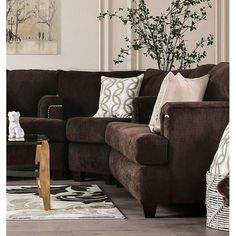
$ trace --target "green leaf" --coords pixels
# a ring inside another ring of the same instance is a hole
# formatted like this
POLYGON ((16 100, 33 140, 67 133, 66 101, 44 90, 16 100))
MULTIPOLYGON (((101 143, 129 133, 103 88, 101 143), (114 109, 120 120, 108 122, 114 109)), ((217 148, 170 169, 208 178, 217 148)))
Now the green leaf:
POLYGON ((133 33, 137 34, 137 39, 130 40, 127 36, 124 39, 126 46, 120 50, 116 60, 113 60, 115 64, 122 63, 125 57, 129 54, 131 50, 136 50, 145 49, 144 55, 156 61, 158 69, 163 69, 170 70, 174 68, 181 69, 190 67, 195 64, 199 64, 202 59, 207 56, 206 53, 205 47, 213 45, 214 41, 214 36, 210 34, 207 38, 202 38, 196 42, 196 48, 191 51, 186 44, 187 38, 185 38, 186 32, 190 32, 197 30, 198 23, 207 19, 207 9, 212 7, 212 0, 172 0, 169 7, 159 15, 151 15, 150 11, 147 6, 145 0, 141 0, 139 3, 137 8, 126 8, 120 7, 117 12, 108 12, 102 13, 97 17, 100 21, 107 17, 109 19, 116 18, 121 21, 124 25, 128 25, 131 29, 133 33))

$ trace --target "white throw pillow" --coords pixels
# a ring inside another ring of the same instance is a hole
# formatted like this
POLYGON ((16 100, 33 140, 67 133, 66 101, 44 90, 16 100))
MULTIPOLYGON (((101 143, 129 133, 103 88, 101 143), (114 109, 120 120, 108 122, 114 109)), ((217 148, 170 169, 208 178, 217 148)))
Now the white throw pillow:
POLYGON ((133 99, 139 95, 139 93, 144 74, 142 74, 136 77, 124 78, 112 78, 104 76, 101 77, 101 86, 99 104, 99 108, 97 112, 93 117, 111 117, 126 118, 130 118, 133 110, 133 104, 132 106, 133 99))
POLYGON ((199 78, 190 78, 192 79, 184 78, 179 72, 176 76, 171 72, 169 72, 164 79, 161 86, 153 111, 149 125, 151 132, 160 132, 160 114, 161 108, 165 103, 170 102, 180 102, 184 101, 188 102, 195 101, 202 101, 209 79, 209 75, 206 75, 199 78))
POLYGON ((229 123, 225 129, 219 144, 218 149, 215 155, 209 171, 211 174, 218 175, 226 176, 229 172, 229 123))

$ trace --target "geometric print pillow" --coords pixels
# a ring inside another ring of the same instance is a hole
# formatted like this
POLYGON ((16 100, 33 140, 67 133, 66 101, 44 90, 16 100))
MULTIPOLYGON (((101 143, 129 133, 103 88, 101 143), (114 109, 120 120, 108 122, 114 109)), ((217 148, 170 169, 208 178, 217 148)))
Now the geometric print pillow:
POLYGON ((209 172, 215 175, 220 175, 225 176, 229 174, 229 124, 228 124, 224 132, 218 147, 218 149, 214 157, 212 164, 211 164, 209 172))
POLYGON ((133 110, 133 104, 132 106, 133 99, 139 95, 139 93, 144 74, 142 74, 136 77, 124 78, 114 78, 103 76, 101 78, 101 86, 98 111, 96 113, 93 117, 109 117, 126 118, 130 118, 133 110))

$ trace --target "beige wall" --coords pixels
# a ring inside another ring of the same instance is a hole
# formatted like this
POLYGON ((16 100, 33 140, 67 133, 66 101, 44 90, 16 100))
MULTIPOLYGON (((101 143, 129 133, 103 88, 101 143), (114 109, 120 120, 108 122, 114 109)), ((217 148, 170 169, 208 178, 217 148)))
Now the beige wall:
MULTIPOLYGON (((133 53, 126 59, 124 63, 118 65, 114 65, 113 60, 119 51, 120 47, 125 46, 123 39, 127 35, 132 36, 130 30, 126 28, 117 20, 99 22, 97 18, 99 12, 107 9, 114 10, 120 7, 131 6, 131 0, 61 0, 60 9, 61 18, 59 23, 60 27, 59 38, 59 51, 58 55, 7 55, 7 65, 8 69, 30 68, 49 69, 63 69, 68 70, 72 69, 79 70, 112 70, 135 69, 144 69, 156 66, 155 62, 144 56, 140 53, 133 53)), ((197 31, 189 37, 189 45, 196 39, 209 33, 216 35, 216 41, 215 46, 207 48, 207 58, 201 63, 216 63, 220 61, 228 60, 228 26, 228 0, 213 0, 213 7, 208 14, 208 21, 200 24, 197 31)), ((158 14, 166 8, 171 0, 147 0, 149 6, 153 14, 158 14)))

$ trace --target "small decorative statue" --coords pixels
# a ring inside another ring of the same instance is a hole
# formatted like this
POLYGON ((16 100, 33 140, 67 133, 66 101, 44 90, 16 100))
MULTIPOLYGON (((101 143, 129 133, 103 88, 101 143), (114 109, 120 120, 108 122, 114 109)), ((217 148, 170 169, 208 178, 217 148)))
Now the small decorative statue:
POLYGON ((19 121, 20 116, 20 112, 12 111, 10 112, 8 112, 9 128, 9 137, 8 135, 9 140, 20 140, 24 139, 24 131, 21 127, 19 121))

